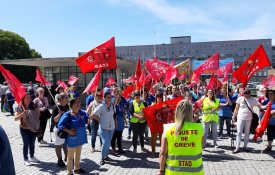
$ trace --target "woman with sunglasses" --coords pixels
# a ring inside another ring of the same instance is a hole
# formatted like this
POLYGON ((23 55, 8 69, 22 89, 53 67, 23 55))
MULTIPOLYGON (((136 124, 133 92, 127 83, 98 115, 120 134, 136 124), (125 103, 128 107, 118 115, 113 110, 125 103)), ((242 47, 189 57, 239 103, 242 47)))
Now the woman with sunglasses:
POLYGON ((208 134, 210 126, 213 136, 213 140, 215 148, 216 148, 218 147, 217 142, 217 126, 219 118, 218 115, 218 111, 220 103, 219 99, 215 98, 214 92, 212 89, 208 89, 207 93, 207 97, 204 98, 202 105, 202 111, 203 115, 202 120, 202 124, 204 129, 204 133, 203 146, 204 148, 206 145, 206 141, 208 134))
POLYGON ((112 96, 110 92, 108 90, 106 93, 105 91, 104 97, 105 101, 97 107, 95 109, 92 113, 93 118, 99 122, 99 134, 102 141, 101 154, 101 158, 100 165, 104 165, 105 163, 105 161, 112 161, 112 160, 109 156, 108 158, 109 152, 109 147, 111 146, 111 142, 115 128, 115 112, 116 112, 114 104, 112 102, 112 96))
MULTIPOLYGON (((99 122, 95 119, 93 117, 92 113, 101 103, 102 105, 102 95, 99 90, 98 91, 95 95, 94 99, 89 105, 87 109, 87 112, 89 116, 91 131, 91 143, 92 149, 91 151, 92 153, 95 152, 95 147, 96 139, 99 127, 99 122)), ((101 139, 100 142, 101 144, 101 139)))

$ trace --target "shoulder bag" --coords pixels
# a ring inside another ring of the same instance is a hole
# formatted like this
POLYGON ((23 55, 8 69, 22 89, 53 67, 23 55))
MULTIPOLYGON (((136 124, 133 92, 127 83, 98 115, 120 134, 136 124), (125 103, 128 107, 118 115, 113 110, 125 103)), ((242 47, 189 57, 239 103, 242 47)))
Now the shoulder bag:
POLYGON ((258 115, 249 107, 245 98, 244 99, 245 103, 248 108, 252 114, 252 120, 250 128, 250 133, 254 134, 256 129, 258 125, 259 119, 258 115))

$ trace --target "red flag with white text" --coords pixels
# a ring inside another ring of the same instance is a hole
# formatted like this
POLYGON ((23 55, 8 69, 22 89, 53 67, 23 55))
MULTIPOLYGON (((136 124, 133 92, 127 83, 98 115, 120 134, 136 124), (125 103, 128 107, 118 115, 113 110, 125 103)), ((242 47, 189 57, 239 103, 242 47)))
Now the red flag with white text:
POLYGON ((100 45, 81 56, 76 59, 75 60, 75 61, 80 68, 83 74, 89 72, 100 69, 101 68, 102 70, 111 69, 116 69, 116 56, 115 39, 113 36, 111 39, 104 43, 100 45))
POLYGON ((153 79, 157 81, 161 78, 164 77, 167 72, 167 70, 171 69, 170 68, 170 65, 167 63, 163 61, 159 60, 158 61, 155 57, 153 60, 146 60, 145 65, 147 70, 151 75, 153 79))
POLYGON ((171 100, 169 100, 159 103, 153 105, 145 108, 143 108, 143 113, 148 124, 150 128, 151 133, 162 133, 163 131, 163 124, 171 123, 174 122, 174 114, 177 104, 184 98, 180 97, 178 97, 171 100))
POLYGON ((275 86, 275 76, 273 75, 269 75, 268 77, 261 82, 261 86, 262 85, 266 87, 271 88, 274 86, 275 86))
POLYGON ((26 89, 22 83, 8 70, 6 69, 0 64, 0 70, 3 76, 7 83, 9 88, 15 99, 19 105, 22 99, 26 94, 26 89))
POLYGON ((219 68, 217 71, 218 78, 219 77, 221 77, 227 73, 228 76, 229 73, 233 73, 233 62, 230 62, 228 63, 224 66, 219 68))
POLYGON ((219 63, 220 55, 219 53, 215 53, 215 54, 201 64, 195 71, 200 74, 209 72, 213 71, 211 72, 218 70, 219 68, 219 63))
POLYGON ((68 84, 70 85, 74 85, 79 79, 79 78, 72 75, 69 77, 68 84))
POLYGON ((253 75, 254 73, 263 68, 269 66, 271 66, 271 64, 265 51, 263 46, 261 44, 248 58, 232 75, 234 77, 240 82, 243 83, 243 87, 245 88, 248 82, 253 75))

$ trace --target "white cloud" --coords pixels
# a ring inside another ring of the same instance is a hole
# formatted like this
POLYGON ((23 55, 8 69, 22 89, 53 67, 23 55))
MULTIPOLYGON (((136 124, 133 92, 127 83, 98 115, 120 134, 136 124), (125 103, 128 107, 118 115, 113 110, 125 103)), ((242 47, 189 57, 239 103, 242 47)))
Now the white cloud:
POLYGON ((148 12, 164 22, 170 24, 194 24, 198 23, 203 24, 209 24, 218 23, 219 21, 209 18, 206 13, 205 13, 201 10, 197 8, 191 7, 176 6, 168 3, 168 1, 164 0, 104 0, 110 4, 115 5, 122 5, 138 7, 138 8, 148 12))

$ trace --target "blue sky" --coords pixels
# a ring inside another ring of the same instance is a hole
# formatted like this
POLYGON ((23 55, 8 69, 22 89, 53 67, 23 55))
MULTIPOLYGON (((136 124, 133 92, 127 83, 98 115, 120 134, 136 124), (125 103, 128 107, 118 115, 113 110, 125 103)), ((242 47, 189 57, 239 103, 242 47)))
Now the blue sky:
POLYGON ((54 57, 77 56, 79 51, 87 51, 114 36, 116 37, 116 46, 134 45, 153 44, 155 39, 157 43, 169 43, 169 36, 177 36, 192 35, 192 42, 245 39, 272 38, 275 42, 275 0, 269 0, 262 1, 256 0, 196 0, 0 0, 0 29, 9 30, 17 33, 24 37, 30 45, 30 47, 35 49, 42 54, 43 57, 54 57), (156 37, 154 35, 154 31, 156 31, 156 37))

